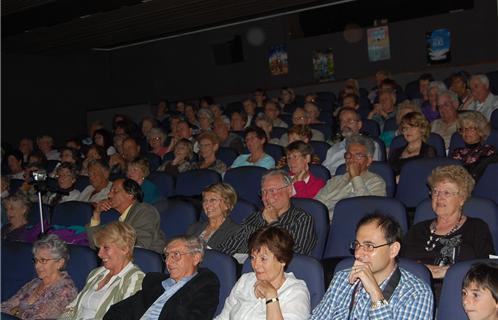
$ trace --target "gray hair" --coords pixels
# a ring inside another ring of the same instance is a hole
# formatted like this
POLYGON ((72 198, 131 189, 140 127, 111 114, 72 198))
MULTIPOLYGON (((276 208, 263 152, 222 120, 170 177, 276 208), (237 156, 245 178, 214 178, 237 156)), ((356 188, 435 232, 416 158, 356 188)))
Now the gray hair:
POLYGON ((224 123, 224 124, 230 128, 231 122, 229 118, 227 116, 223 115, 218 118, 219 119, 224 123))
POLYGON ((489 88, 489 78, 484 74, 475 74, 477 75, 473 75, 470 79, 470 84, 473 81, 478 81, 482 83, 485 87, 489 88))
POLYGON ((490 123, 487 119, 481 112, 477 111, 467 111, 459 114, 458 124, 459 128, 462 128, 465 122, 470 122, 476 125, 481 141, 485 141, 491 132, 491 127, 490 123))
POLYGON ((440 81, 434 81, 430 82, 428 87, 428 91, 432 89, 432 88, 436 88, 437 90, 438 95, 441 90, 447 90, 447 88, 444 82, 440 81))
POLYGON ((201 257, 201 263, 204 257, 205 249, 205 247, 204 242, 200 240, 201 239, 196 236, 190 235, 180 235, 172 238, 168 240, 163 251, 166 252, 166 248, 173 242, 178 240, 184 242, 190 253, 200 253, 201 257))
POLYGON ((441 90, 440 92, 439 90, 438 97, 445 96, 447 96, 449 98, 454 102, 459 103, 459 100, 457 94, 450 90, 441 90))
POLYGON ((64 266, 66 265, 69 259, 69 250, 67 246, 65 241, 60 239, 57 235, 53 234, 49 234, 36 241, 33 245, 32 251, 34 256, 37 251, 44 248, 48 249, 53 259, 57 260, 64 259, 64 266))
POLYGON ((372 139, 363 135, 358 134, 354 134, 347 138, 346 139, 346 150, 348 149, 351 144, 359 144, 363 146, 367 149, 367 154, 371 156, 373 156, 375 151, 375 145, 372 139))
POLYGON ((152 127, 154 128, 151 128, 147 135, 147 139, 150 139, 155 136, 159 136, 164 143, 164 139, 165 141, 166 136, 164 132, 161 128, 156 127, 152 127))
POLYGON ((204 108, 202 108, 197 112, 197 116, 198 118, 202 116, 208 117, 207 118, 210 120, 211 124, 214 120, 214 115, 212 111, 208 109, 204 108))
POLYGON ((261 186, 267 178, 275 176, 280 176, 286 187, 292 185, 292 179, 287 172, 281 169, 271 169, 273 170, 269 170, 264 174, 263 175, 261 179, 261 186))
POLYGON ((9 196, 5 199, 5 203, 12 202, 19 202, 26 210, 24 214, 25 218, 27 218, 31 207, 31 203, 28 197, 23 193, 19 191, 19 192, 16 193, 9 196))

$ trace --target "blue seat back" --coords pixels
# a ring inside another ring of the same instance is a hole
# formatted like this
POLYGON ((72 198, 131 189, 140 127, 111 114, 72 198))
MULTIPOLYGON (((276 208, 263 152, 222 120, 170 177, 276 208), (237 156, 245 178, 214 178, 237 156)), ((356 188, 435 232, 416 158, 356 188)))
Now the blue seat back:
POLYGON ((81 192, 82 191, 90 184, 88 176, 78 175, 78 176, 75 183, 75 188, 81 192))
POLYGON ((239 198, 247 201, 259 208, 262 206, 260 195, 261 178, 267 169, 261 167, 253 166, 244 166, 242 167, 234 168, 227 170, 224 176, 224 181, 232 186, 237 192, 239 198))
POLYGON ((402 167, 395 197, 403 203, 407 208, 414 208, 422 201, 429 197, 429 188, 427 182, 427 180, 434 168, 445 165, 458 165, 461 163, 456 160, 448 158, 423 158, 421 159, 416 159, 408 162, 402 167))
POLYGON ((349 244, 355 239, 355 232, 356 226, 361 219, 365 216, 372 213, 379 212, 390 216, 400 224, 403 234, 407 232, 408 226, 406 211, 402 203, 392 198, 372 196, 364 196, 345 199, 338 202, 334 209, 334 213, 323 258, 351 256, 349 244))
MULTIPOLYGON (((468 216, 478 218, 486 222, 490 230, 491 235, 493 239, 494 248, 498 248, 498 207, 492 200, 470 196, 464 204, 463 213, 468 216)), ((422 221, 434 219, 436 215, 432 208, 432 204, 431 199, 426 199, 417 206, 414 217, 414 224, 422 221)))
POLYGON ((275 138, 280 139, 283 134, 287 133, 288 128, 277 127, 273 127, 271 134, 271 138, 275 138))
POLYGON ((91 218, 93 214, 93 210, 91 204, 86 202, 73 201, 66 202, 60 203, 54 207, 51 221, 53 225, 76 225, 83 226, 89 223, 91 218))
MULTIPOLYGON (((369 171, 374 173, 382 177, 386 184, 386 193, 387 197, 393 197, 395 193, 396 186, 395 182, 394 173, 391 167, 387 163, 380 161, 373 161, 369 168, 369 171)), ((341 164, 336 170, 336 175, 341 175, 345 174, 346 170, 345 164, 341 164)))
POLYGON ((398 129, 398 125, 396 122, 396 118, 393 117, 386 120, 383 127, 383 132, 394 131, 395 131, 398 129))
POLYGON ((120 214, 117 210, 111 208, 111 209, 101 213, 101 224, 107 224, 111 222, 119 220, 120 214))
POLYGON ((146 157, 149 163, 149 168, 150 172, 152 172, 156 170, 160 165, 162 161, 161 157, 156 154, 149 152, 150 153, 146 153, 145 157, 146 157))
POLYGON ((311 128, 319 131, 324 135, 325 139, 326 140, 331 139, 332 135, 332 126, 328 123, 324 123, 326 124, 311 124, 310 127, 311 128))
POLYGON ((2 297, 3 302, 12 296, 24 285, 36 277, 36 274, 32 260, 33 257, 32 252, 32 245, 28 243, 2 241, 1 260, 2 271, 1 274, 1 281, 2 283, 1 287, 2 297))
POLYGON ((98 267, 99 261, 96 252, 86 246, 72 245, 68 243, 68 247, 70 252, 70 258, 66 265, 66 269, 70 275, 79 291, 81 291, 85 284, 89 273, 94 269, 98 267))
MULTIPOLYGON (((316 307, 322 299, 325 292, 323 268, 319 261, 312 257, 295 253, 288 267, 286 272, 292 272, 296 278, 303 280, 307 285, 310 295, 311 309, 316 307)), ((244 263, 242 270, 242 273, 253 272, 250 259, 247 259, 244 263)))
POLYGON ((330 171, 325 167, 319 164, 309 164, 309 169, 312 174, 316 177, 321 179, 327 182, 331 177, 330 171))
POLYGON ((376 121, 369 119, 362 119, 362 125, 361 132, 363 132, 367 134, 368 136, 373 137, 378 137, 380 134, 380 129, 379 125, 376 121))
POLYGON ((147 178, 158 188, 159 192, 162 197, 167 198, 173 195, 174 189, 174 178, 168 174, 164 172, 160 172, 156 171, 155 172, 151 172, 147 178))
POLYGON ((205 169, 196 169, 180 173, 177 177, 175 189, 175 195, 186 196, 196 196, 201 194, 204 188, 212 184, 217 183, 221 181, 221 177, 219 173, 213 170, 205 169))
POLYGON ((480 179, 477 183, 473 191, 473 195, 479 197, 486 198, 492 200, 498 205, 498 192, 496 188, 498 180, 498 163, 492 163, 487 166, 483 174, 480 179))
POLYGON ((213 250, 206 250, 203 261, 201 263, 201 267, 207 268, 216 274, 220 282, 219 301, 215 315, 218 315, 223 309, 226 298, 228 297, 231 291, 237 280, 236 270, 236 266, 237 262, 230 256, 220 252, 213 250))
POLYGON ((234 149, 229 147, 219 147, 217 154, 217 158, 223 162, 227 167, 230 167, 236 158, 237 158, 238 154, 237 150, 234 149))
POLYGON ((314 226, 317 237, 317 242, 311 253, 313 257, 319 260, 322 258, 325 246, 327 239, 329 228, 329 219, 328 210, 326 206, 322 203, 318 201, 313 199, 297 198, 292 198, 291 201, 293 205, 304 210, 313 217, 314 226))
MULTIPOLYGON (((425 265, 421 264, 409 259, 403 258, 399 258, 398 265, 402 268, 410 272, 431 287, 431 278, 432 280, 431 273, 425 265)), ((349 257, 340 261, 336 266, 334 273, 351 268, 354 262, 354 257, 349 257)))
POLYGON ((161 220, 160 223, 161 230, 163 231, 168 239, 173 237, 179 235, 185 234, 189 226, 197 221, 197 213, 195 207, 190 203, 185 201, 169 199, 168 201, 164 202, 159 212, 161 220))
POLYGON ((133 255, 133 261, 144 273, 153 272, 157 272, 162 273, 164 270, 163 258, 159 253, 143 248, 135 247, 133 255))
POLYGON ((264 152, 271 156, 275 161, 276 164, 284 155, 284 150, 282 146, 276 144, 268 143, 264 145, 264 152))
POLYGON ((322 162, 326 159, 327 152, 330 147, 331 147, 327 142, 321 141, 312 141, 314 140, 310 141, 310 145, 312 146, 314 154, 318 155, 318 156, 322 162))

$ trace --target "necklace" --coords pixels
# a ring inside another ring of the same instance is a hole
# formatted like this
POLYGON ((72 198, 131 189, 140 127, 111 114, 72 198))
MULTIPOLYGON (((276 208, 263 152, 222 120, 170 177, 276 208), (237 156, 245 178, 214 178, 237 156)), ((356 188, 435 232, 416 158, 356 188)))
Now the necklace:
MULTIPOLYGON (((430 230, 430 235, 429 239, 426 243, 425 250, 428 252, 432 251, 435 247, 437 242, 439 242, 440 237, 436 237, 435 235, 436 229, 436 220, 435 220, 431 223, 430 230)), ((453 226, 451 230, 443 236, 442 237, 446 237, 452 234, 460 228, 462 220, 463 220, 463 214, 462 216, 461 212, 458 220, 457 223, 453 226)))

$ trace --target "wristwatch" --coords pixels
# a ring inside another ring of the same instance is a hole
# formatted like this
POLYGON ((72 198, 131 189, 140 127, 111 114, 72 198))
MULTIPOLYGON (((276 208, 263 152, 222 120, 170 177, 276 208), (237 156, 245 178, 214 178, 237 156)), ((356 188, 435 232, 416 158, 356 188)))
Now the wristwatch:
POLYGON ((375 301, 376 302, 372 301, 371 304, 371 309, 374 310, 379 308, 384 305, 388 305, 388 301, 384 299, 383 300, 375 301))
POLYGON ((279 300, 279 298, 278 297, 274 297, 274 298, 266 300, 266 303, 267 305, 274 302, 278 302, 279 300))

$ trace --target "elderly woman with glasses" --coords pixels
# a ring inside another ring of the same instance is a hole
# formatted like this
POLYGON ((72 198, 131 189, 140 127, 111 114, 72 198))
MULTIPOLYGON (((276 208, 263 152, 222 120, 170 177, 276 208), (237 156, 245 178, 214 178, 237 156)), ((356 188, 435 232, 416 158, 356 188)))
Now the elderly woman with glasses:
POLYGON ((293 273, 286 273, 285 271, 292 259, 294 242, 289 232, 279 227, 272 226, 259 229, 250 236, 248 245, 253 272, 242 275, 233 288, 229 296, 225 301, 223 310, 216 320, 231 319, 235 320, 240 319, 266 320, 275 319, 308 319, 310 314, 310 298, 308 290, 304 281, 296 278, 293 273))
POLYGON ((199 148, 200 161, 192 164, 191 169, 209 169, 217 172, 222 174, 227 170, 226 164, 222 161, 216 158, 216 153, 219 148, 219 139, 216 134, 211 131, 205 131, 198 135, 197 139, 199 148))
POLYGON ((206 244, 208 248, 219 250, 219 245, 231 236, 237 233, 240 228, 229 216, 234 207, 237 202, 237 194, 231 185, 224 183, 219 183, 208 186, 202 191, 202 207, 207 217, 207 221, 200 221, 190 226, 185 234, 199 237, 206 244))
POLYGON ((10 314, 22 319, 53 319, 58 317, 62 313, 64 309, 77 295, 77 290, 71 278, 67 272, 63 271, 64 267, 69 259, 69 251, 64 241, 59 239, 56 235, 50 234, 34 243, 33 248, 33 260, 37 277, 26 284, 13 296, 9 299, 1 304, 2 312, 10 314))
POLYGON ((494 146, 484 143, 491 131, 491 127, 489 121, 485 118, 483 114, 477 111, 469 111, 459 115, 459 131, 465 143, 465 147, 455 149, 452 154, 452 158, 462 161, 464 167, 466 168, 476 181, 479 180, 483 173, 489 163, 498 162, 498 155, 494 146))
POLYGON ((166 153, 170 151, 168 147, 164 146, 164 141, 165 143, 166 136, 164 132, 161 128, 154 127, 149 130, 146 137, 151 149, 150 151, 155 154, 162 158, 166 153))
POLYGON ((463 208, 464 203, 471 194, 474 184, 474 180, 462 166, 454 165, 435 167, 428 181, 431 188, 432 202, 432 209, 436 215, 436 219, 426 220, 414 225, 407 234, 403 242, 403 255, 426 265, 432 273, 433 278, 438 279, 444 278, 446 272, 450 265, 461 261, 484 258, 495 252, 488 225, 482 220, 465 215, 463 208))
POLYGON ((114 304, 134 294, 141 289, 143 279, 145 275, 133 262, 133 248, 136 241, 136 234, 134 228, 124 222, 116 221, 106 225, 95 233, 95 240, 97 247, 99 247, 98 255, 102 262, 102 266, 91 271, 87 278, 85 286, 75 299, 67 306, 61 319, 102 319, 109 308, 114 304))
POLYGON ((436 151, 433 147, 427 144, 426 142, 430 134, 430 124, 422 113, 418 112, 409 112, 401 120, 399 129, 408 143, 403 147, 391 150, 389 156, 389 163, 393 170, 398 180, 402 168, 406 163, 415 159, 431 157, 437 157, 436 151))
POLYGON ((63 162, 57 167, 56 171, 57 185, 57 190, 51 190, 45 197, 44 202, 49 205, 54 206, 60 203, 70 201, 77 201, 80 196, 80 191, 74 187, 75 185, 78 174, 76 167, 76 165, 68 162, 63 162))

